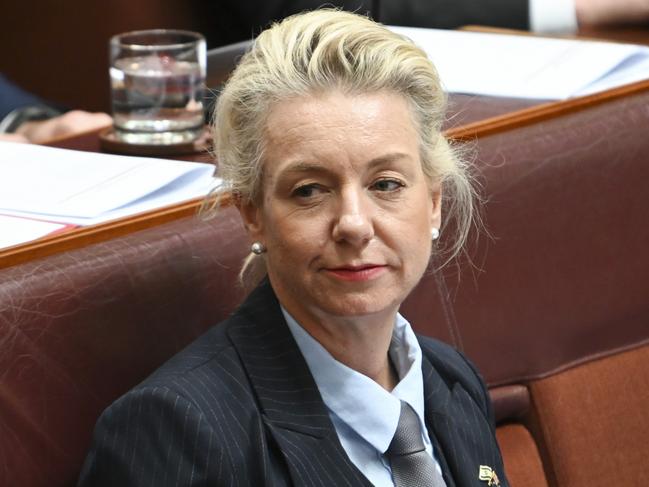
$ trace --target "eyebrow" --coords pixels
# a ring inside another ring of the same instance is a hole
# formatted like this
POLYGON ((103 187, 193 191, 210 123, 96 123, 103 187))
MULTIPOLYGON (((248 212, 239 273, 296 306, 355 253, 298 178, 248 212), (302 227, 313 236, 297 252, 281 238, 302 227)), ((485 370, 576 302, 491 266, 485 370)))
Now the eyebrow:
MULTIPOLYGON (((291 164, 279 174, 283 177, 288 175, 313 172, 318 173, 326 173, 331 172, 321 164, 312 162, 302 161, 298 161, 291 164)), ((400 152, 395 152, 382 155, 373 159, 368 162, 368 168, 373 169, 378 166, 387 165, 398 160, 409 157, 408 154, 400 152)))

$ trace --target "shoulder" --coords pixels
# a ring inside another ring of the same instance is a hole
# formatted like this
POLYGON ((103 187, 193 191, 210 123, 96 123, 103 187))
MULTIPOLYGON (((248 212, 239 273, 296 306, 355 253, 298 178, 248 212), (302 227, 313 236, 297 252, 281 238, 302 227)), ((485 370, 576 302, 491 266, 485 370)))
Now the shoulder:
POLYGON ((132 390, 129 394, 137 394, 143 391, 163 391, 167 398, 178 396, 192 408, 204 414, 208 424, 216 424, 224 419, 221 415, 228 414, 234 416, 244 414, 246 410, 256 410, 256 403, 245 367, 240 358, 238 353, 229 336, 229 332, 238 319, 235 315, 216 325, 164 364, 148 378, 132 390))
POLYGON ((240 335, 248 333, 255 335, 264 327, 258 324, 259 314, 269 315, 274 303, 265 287, 254 291, 230 317, 214 326, 184 349, 171 358, 146 379, 126 394, 130 397, 145 391, 163 391, 167 400, 176 395, 198 410, 213 412, 216 404, 234 408, 241 414, 248 408, 257 408, 256 401, 241 352, 241 342, 240 335))
POLYGON ((93 437, 93 445, 86 460, 79 485, 101 486, 106 485, 139 485, 142 475, 151 479, 153 485, 188 485, 190 480, 216 484, 254 485, 256 471, 237 468, 248 460, 260 455, 257 444, 264 433, 259 411, 244 369, 227 334, 230 320, 226 320, 210 330, 166 363, 151 376, 125 394, 105 410, 97 422, 93 437))
POLYGON ((417 335, 420 346, 422 350, 423 360, 428 361, 451 390, 458 384, 467 392, 488 418, 492 422, 492 415, 491 404, 486 385, 482 377, 472 362, 461 352, 447 344, 433 338, 417 335))
MULTIPOLYGON (((143 385, 130 391, 105 410, 97 422, 93 435, 93 443, 82 469, 79 485, 96 487, 118 485, 129 487, 141 485, 144 480, 158 486, 189 485, 198 482, 220 484, 236 484, 238 480, 232 452, 226 445, 225 440, 235 447, 245 440, 229 431, 221 431, 207 417, 209 413, 171 387, 143 385)), ((229 430, 228 423, 224 421, 222 429, 229 430)), ((214 406, 221 412, 219 405, 214 406)))
POLYGON ((430 362, 440 374, 446 382, 467 382, 474 387, 480 388, 482 383, 474 366, 470 362, 461 352, 447 344, 435 339, 418 335, 417 337, 424 357, 430 362))
POLYGON ((236 355, 233 345, 228 336, 228 330, 233 318, 229 318, 213 327, 167 361, 142 383, 138 387, 170 386, 176 383, 181 383, 184 378, 203 374, 209 369, 208 376, 225 373, 222 367, 215 366, 216 363, 224 362, 230 365, 229 369, 239 369, 243 366, 231 357, 236 355))

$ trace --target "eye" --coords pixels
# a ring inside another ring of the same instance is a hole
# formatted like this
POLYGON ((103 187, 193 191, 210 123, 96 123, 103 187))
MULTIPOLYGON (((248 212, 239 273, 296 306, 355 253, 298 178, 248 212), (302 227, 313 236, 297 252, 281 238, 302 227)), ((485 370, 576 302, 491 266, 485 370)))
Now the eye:
POLYGON ((397 191, 405 186, 404 183, 396 179, 381 179, 376 181, 372 184, 371 189, 381 192, 392 192, 397 191))
POLYGON ((318 184, 312 183, 310 184, 305 184, 298 187, 293 190, 291 194, 295 197, 305 199, 311 198, 321 193, 322 189, 318 184))

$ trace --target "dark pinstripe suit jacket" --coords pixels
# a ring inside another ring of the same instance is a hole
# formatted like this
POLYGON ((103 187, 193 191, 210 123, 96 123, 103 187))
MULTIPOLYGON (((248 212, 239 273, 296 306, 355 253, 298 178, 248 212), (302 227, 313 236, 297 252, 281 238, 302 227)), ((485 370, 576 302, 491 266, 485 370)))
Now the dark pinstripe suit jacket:
MULTIPOLYGON (((81 486, 350 486, 367 486, 371 485, 350 461, 341 445, 311 374, 284 320, 271 287, 266 282, 258 288, 232 317, 212 329, 158 370, 155 374, 117 401, 103 413, 95 429, 93 445, 84 465, 80 481, 81 486)), ((486 486, 478 479, 479 465, 495 468, 502 485, 506 485, 500 453, 495 440, 488 395, 480 379, 470 365, 453 349, 435 340, 420 338, 423 354, 426 422, 448 486, 486 486)))

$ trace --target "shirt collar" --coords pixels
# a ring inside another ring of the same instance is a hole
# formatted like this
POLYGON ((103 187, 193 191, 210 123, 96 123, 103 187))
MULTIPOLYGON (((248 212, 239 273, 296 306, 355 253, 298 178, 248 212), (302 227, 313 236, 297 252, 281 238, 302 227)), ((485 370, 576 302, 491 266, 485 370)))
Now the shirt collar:
POLYGON ((389 350, 390 356, 399 376, 400 381, 390 394, 370 378, 350 368, 338 361, 317 341, 302 328, 282 306, 282 311, 291 332, 313 376, 325 404, 329 410, 381 453, 386 451, 396 431, 400 413, 400 400, 407 402, 419 416, 421 427, 425 429, 423 390, 423 376, 421 366, 422 352, 411 325, 398 313, 389 350))

